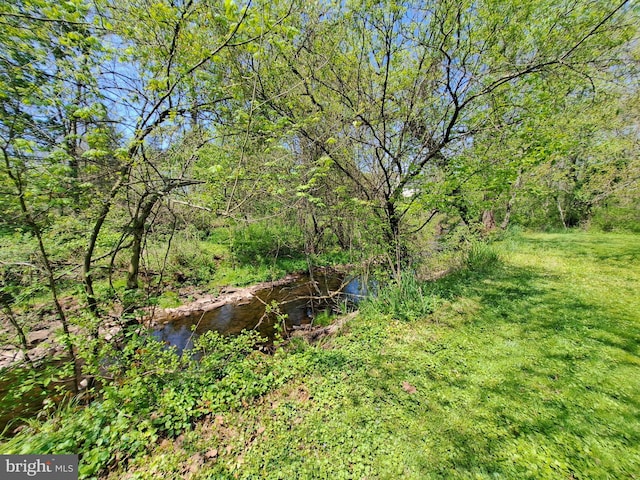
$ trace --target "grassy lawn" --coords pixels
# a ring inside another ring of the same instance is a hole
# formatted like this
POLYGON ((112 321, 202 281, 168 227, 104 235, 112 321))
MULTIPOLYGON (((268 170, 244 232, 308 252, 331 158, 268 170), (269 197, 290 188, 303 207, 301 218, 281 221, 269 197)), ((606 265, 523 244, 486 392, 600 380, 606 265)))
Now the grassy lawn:
POLYGON ((403 323, 366 310, 339 336, 313 347, 299 344, 282 359, 298 369, 286 385, 245 409, 212 417, 175 441, 164 441, 152 454, 129 465, 129 473, 113 472, 110 478, 171 478, 186 475, 192 478, 412 478, 619 479, 640 477, 640 237, 629 235, 570 233, 564 234, 529 234, 495 244, 502 262, 494 268, 455 274, 427 287, 439 298, 437 310, 426 319, 403 323))

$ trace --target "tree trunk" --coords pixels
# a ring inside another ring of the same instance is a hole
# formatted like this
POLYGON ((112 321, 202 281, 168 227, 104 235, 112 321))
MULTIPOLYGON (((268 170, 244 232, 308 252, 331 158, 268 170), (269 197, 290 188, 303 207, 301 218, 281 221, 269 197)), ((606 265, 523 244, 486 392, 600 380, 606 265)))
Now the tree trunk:
POLYGON ((495 217, 493 210, 485 210, 482 215, 482 221, 484 228, 485 232, 489 232, 495 229, 496 228, 496 224, 495 217))
MULTIPOLYGON (((125 295, 124 313, 131 313, 138 307, 134 294, 139 288, 139 279, 140 263, 142 252, 142 246, 145 235, 145 224, 153 209, 162 194, 158 192, 150 195, 143 195, 134 218, 131 225, 132 241, 132 248, 127 275, 126 286, 126 291, 128 295, 125 295)), ((133 326, 138 322, 131 320, 126 323, 133 326)))
POLYGON ((387 199, 385 207, 388 222, 387 239, 389 246, 389 250, 392 260, 390 263, 393 268, 394 277, 398 280, 401 278, 402 264, 406 256, 406 252, 401 242, 400 233, 400 220, 397 213, 395 204, 391 199, 387 199))
POLYGON ((511 194, 505 208, 505 215, 501 223, 500 227, 503 231, 508 227, 510 220, 514 203, 516 199, 518 191, 522 184, 522 169, 519 169, 518 174, 516 180, 513 185, 511 190, 511 194))
POLYGON ((562 223, 564 228, 567 229, 567 224, 565 216, 565 213, 562 207, 561 202, 561 200, 559 194, 556 198, 556 202, 557 208, 559 212, 562 223))
POLYGON ((120 170, 118 178, 110 190, 109 195, 105 200, 98 216, 94 224, 90 239, 85 252, 83 262, 83 282, 89 308, 92 314, 97 317, 99 315, 97 301, 93 285, 93 277, 91 271, 91 266, 97 241, 103 225, 110 211, 114 199, 128 176, 131 169, 131 164, 125 164, 120 170))
POLYGON ((139 218, 134 220, 134 223, 132 227, 132 232, 133 238, 131 255, 127 275, 126 289, 131 291, 139 289, 138 279, 139 275, 140 260, 142 251, 142 244, 144 237, 144 225, 146 218, 143 219, 139 218))

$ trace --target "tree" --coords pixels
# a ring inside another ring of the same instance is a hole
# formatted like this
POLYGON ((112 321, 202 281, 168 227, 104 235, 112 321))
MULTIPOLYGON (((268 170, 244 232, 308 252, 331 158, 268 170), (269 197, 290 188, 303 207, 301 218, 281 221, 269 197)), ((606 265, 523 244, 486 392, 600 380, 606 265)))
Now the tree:
MULTIPOLYGON (((123 236, 131 238, 131 252, 126 284, 129 295, 137 290, 142 247, 148 227, 147 221, 159 202, 173 192, 198 183, 187 175, 200 150, 215 134, 216 118, 234 96, 234 85, 226 82, 227 62, 233 62, 233 50, 250 43, 265 32, 253 23, 251 3, 239 8, 229 1, 224 5, 207 1, 191 0, 176 2, 152 2, 143 0, 136 2, 127 1, 99 4, 98 11, 117 39, 120 53, 114 57, 115 65, 111 71, 113 83, 105 87, 114 99, 116 91, 123 100, 115 103, 115 108, 122 116, 122 130, 128 133, 127 146, 119 150, 120 167, 95 219, 84 262, 85 283, 90 304, 96 305, 91 271, 96 243, 104 223, 120 193, 125 196, 130 217, 123 236), (179 152, 169 147, 172 143, 190 147, 190 152, 179 152), (134 124, 127 123, 134 118, 134 124)), ((128 301, 127 311, 135 307, 135 301, 128 301)))
POLYGON ((45 236, 56 212, 61 216, 69 205, 78 213, 81 205, 80 195, 83 180, 80 167, 84 151, 103 141, 104 133, 101 122, 104 118, 92 70, 94 56, 99 57, 100 43, 93 35, 92 25, 84 21, 89 9, 82 1, 54 7, 45 1, 1 3, 1 16, 6 35, 2 39, 2 56, 0 62, 0 129, 3 163, 1 172, 6 190, 2 190, 3 202, 8 208, 7 225, 25 230, 36 239, 43 272, 65 335, 64 343, 75 368, 75 380, 80 376, 70 335, 69 321, 59 298, 58 275, 45 236))
POLYGON ((612 6, 607 2, 563 6, 551 2, 523 7, 519 2, 353 2, 337 5, 315 5, 301 17, 300 32, 290 43, 285 38, 270 43, 250 65, 260 79, 258 86, 259 97, 276 116, 281 116, 297 127, 297 135, 316 147, 350 183, 355 194, 380 221, 398 272, 403 264, 405 235, 422 227, 412 223, 411 209, 434 183, 445 187, 431 209, 455 206, 466 221, 465 206, 458 202, 461 155, 486 131, 494 131, 506 122, 513 123, 521 113, 516 102, 494 107, 495 98, 510 93, 512 98, 532 76, 550 82, 562 78, 562 72, 594 67, 607 68, 606 55, 629 38, 629 31, 621 23, 628 1, 612 6), (289 86, 283 94, 282 83, 289 86))

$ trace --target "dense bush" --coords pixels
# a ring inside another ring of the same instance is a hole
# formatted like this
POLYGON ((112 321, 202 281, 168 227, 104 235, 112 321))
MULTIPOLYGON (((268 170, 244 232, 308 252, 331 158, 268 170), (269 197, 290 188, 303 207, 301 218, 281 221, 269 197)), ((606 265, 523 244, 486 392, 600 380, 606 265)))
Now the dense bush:
POLYGON ((590 222, 590 227, 596 230, 607 232, 614 231, 640 233, 640 202, 634 203, 630 202, 627 204, 621 204, 617 203, 605 208, 599 208, 595 210, 590 222))

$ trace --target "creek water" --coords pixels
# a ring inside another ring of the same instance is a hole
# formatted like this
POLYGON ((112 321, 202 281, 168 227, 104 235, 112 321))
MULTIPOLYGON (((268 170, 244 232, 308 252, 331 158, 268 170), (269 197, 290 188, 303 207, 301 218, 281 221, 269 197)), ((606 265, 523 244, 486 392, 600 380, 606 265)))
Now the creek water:
POLYGON ((322 312, 333 311, 342 303, 354 304, 367 294, 366 284, 357 277, 350 277, 334 272, 323 272, 312 275, 301 275, 288 284, 260 290, 250 299, 237 303, 229 303, 206 312, 188 315, 159 326, 152 332, 153 336, 169 345, 176 347, 179 352, 192 348, 194 340, 204 332, 211 330, 227 335, 237 334, 244 330, 254 329, 270 341, 274 339, 279 326, 288 330, 311 324, 316 316, 322 312), (266 305, 277 305, 275 310, 268 312, 266 305))

